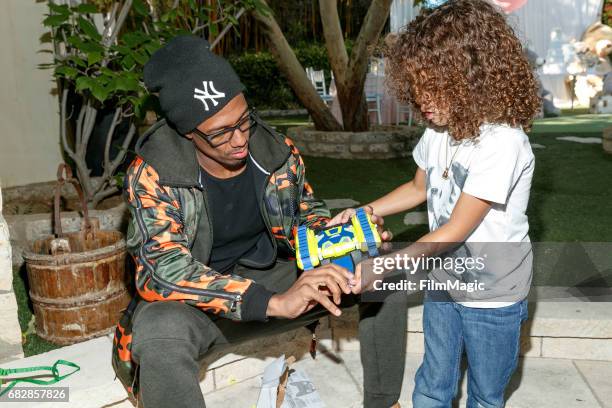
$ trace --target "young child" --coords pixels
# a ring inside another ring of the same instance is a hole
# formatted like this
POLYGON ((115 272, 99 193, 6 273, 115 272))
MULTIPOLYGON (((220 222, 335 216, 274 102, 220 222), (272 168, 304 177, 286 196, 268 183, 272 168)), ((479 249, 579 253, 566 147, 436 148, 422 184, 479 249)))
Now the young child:
MULTIPOLYGON (((472 256, 487 253, 495 258, 486 260, 486 270, 475 268, 464 274, 440 268, 429 273, 430 280, 441 282, 456 279, 466 282, 480 282, 485 288, 477 293, 426 292, 423 319, 425 341, 424 360, 416 375, 413 402, 415 408, 450 407, 457 391, 462 353, 468 354, 468 407, 504 407, 504 389, 517 365, 521 324, 527 317, 527 297, 532 277, 532 256, 526 212, 534 167, 534 157, 525 132, 540 109, 536 80, 519 41, 501 13, 485 0, 451 0, 437 8, 425 10, 404 30, 386 43, 388 85, 399 99, 419 110, 429 126, 412 153, 418 167, 414 179, 369 204, 374 214, 384 216, 406 211, 427 201, 430 232, 419 240, 440 247, 452 243, 462 243, 463 253, 472 256)), ((333 219, 330 224, 345 221, 353 210, 346 210, 333 219)), ((354 291, 362 291, 359 284, 354 291)), ((409 248, 401 252, 411 253, 409 248)))

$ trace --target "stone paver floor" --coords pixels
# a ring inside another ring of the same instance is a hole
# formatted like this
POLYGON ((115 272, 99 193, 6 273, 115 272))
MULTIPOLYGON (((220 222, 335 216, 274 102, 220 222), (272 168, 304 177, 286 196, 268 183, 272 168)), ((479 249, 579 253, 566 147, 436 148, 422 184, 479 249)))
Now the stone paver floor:
MULTIPOLYGON (((526 358, 521 360, 519 367, 511 380, 507 408, 612 408, 612 362, 603 362, 538 358, 526 358)), ((322 355, 314 362, 308 358, 297 362, 296 366, 305 371, 318 388, 324 402, 331 408, 361 408, 362 375, 358 352, 354 351, 335 353, 333 359, 322 355)), ((257 400, 260 380, 256 378, 207 394, 205 397, 208 407, 252 408, 257 400)), ((407 358, 402 393, 400 399, 402 407, 412 407, 410 398, 414 385, 414 375, 423 358, 421 354, 409 354, 407 358)), ((464 408, 466 399, 466 378, 463 374, 459 405, 464 408)))
MULTIPOLYGON (((612 362, 542 358, 522 358, 518 369, 511 381, 507 408, 612 408, 612 362)), ((81 371, 56 385, 70 387, 70 403, 11 403, 11 407, 57 407, 100 408, 104 407, 129 408, 133 405, 127 400, 125 392, 114 376, 109 360, 111 343, 110 335, 75 345, 62 348, 43 354, 2 364, 3 369, 41 365, 50 365, 59 358, 79 363, 81 371)), ((359 351, 352 347, 343 351, 330 351, 320 352, 315 361, 304 353, 294 367, 305 371, 316 387, 328 408, 361 408, 362 390, 362 376, 359 351)), ((205 392, 207 407, 238 408, 254 408, 258 397, 261 375, 254 375, 241 382, 221 387, 211 392, 205 392)), ((414 376, 422 358, 421 354, 409 353, 406 360, 403 387, 400 401, 403 407, 411 407, 410 398, 414 384, 414 376)), ((253 358, 247 358, 241 362, 225 366, 226 375, 239 377, 249 367, 253 367, 262 362, 253 358)), ((463 374, 459 406, 465 406, 466 394, 466 378, 463 374)), ((205 380, 201 388, 206 389, 205 380)))

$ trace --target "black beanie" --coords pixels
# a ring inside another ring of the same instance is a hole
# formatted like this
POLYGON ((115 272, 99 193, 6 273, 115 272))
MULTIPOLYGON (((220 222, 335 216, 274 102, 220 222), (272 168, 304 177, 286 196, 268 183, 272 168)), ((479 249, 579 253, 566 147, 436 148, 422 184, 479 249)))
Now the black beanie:
POLYGON ((207 41, 197 36, 186 35, 176 37, 154 53, 144 67, 144 79, 145 85, 150 92, 158 92, 160 105, 167 120, 172 123, 181 134, 189 133, 200 124, 221 110, 231 99, 244 90, 244 86, 230 64, 226 60, 212 52, 207 41))

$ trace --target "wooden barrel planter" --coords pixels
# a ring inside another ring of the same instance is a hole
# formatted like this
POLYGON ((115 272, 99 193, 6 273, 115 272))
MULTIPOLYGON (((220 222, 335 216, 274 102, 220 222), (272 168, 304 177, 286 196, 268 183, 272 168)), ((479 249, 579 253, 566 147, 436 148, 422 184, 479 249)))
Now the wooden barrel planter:
POLYGON ((62 345, 71 344, 106 334, 114 329, 122 311, 126 308, 130 298, 126 283, 126 243, 120 231, 99 231, 94 219, 90 221, 82 192, 76 180, 72 178, 69 167, 61 164, 58 173, 58 186, 55 203, 55 235, 34 241, 24 254, 30 288, 29 292, 36 318, 36 331, 39 336, 51 342, 62 345), (59 186, 66 181, 73 183, 79 194, 83 207, 84 220, 81 231, 62 234, 59 206, 59 186), (62 173, 65 169, 67 177, 63 178, 62 173))

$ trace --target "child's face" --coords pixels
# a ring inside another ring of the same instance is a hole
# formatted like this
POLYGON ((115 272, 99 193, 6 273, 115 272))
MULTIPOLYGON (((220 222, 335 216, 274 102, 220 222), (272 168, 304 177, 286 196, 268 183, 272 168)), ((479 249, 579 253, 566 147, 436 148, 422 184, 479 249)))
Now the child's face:
POLYGON ((420 104, 420 109, 426 119, 430 121, 437 126, 446 126, 449 121, 449 116, 448 109, 441 104, 434 103, 431 97, 428 93, 424 93, 423 98, 423 102, 424 103, 420 104))
POLYGON ((421 110, 425 118, 433 123, 438 126, 446 126, 448 123, 448 115, 444 112, 434 107, 427 107, 421 106, 421 110))

